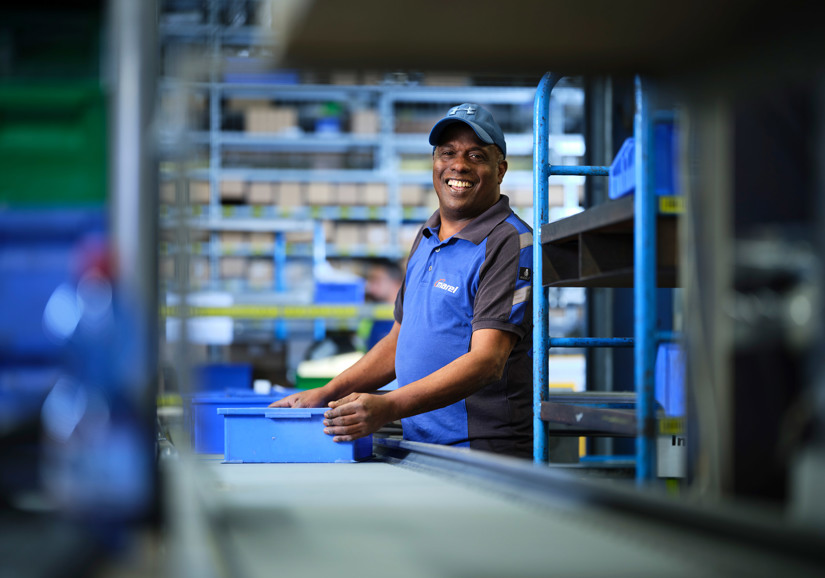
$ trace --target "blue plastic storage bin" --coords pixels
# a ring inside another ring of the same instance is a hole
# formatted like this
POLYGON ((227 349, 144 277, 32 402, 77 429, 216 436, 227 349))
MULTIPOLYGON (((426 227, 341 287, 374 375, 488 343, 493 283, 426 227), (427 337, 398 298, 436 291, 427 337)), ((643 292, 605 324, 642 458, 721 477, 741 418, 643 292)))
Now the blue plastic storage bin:
POLYGON ((193 396, 189 405, 188 419, 190 426, 193 452, 204 454, 222 454, 224 450, 224 416, 218 413, 219 408, 243 407, 248 408, 266 408, 272 403, 286 397, 286 393, 270 395, 255 394, 251 389, 249 393, 229 392, 204 393, 193 396))
POLYGON ((658 346, 655 364, 655 397, 657 401, 664 409, 665 417, 684 417, 686 413, 686 395, 684 383, 684 376, 685 372, 684 359, 680 346, 676 343, 663 343, 658 346))
POLYGON ((64 284, 70 287, 77 281, 73 265, 81 255, 80 242, 94 235, 102 235, 105 222, 105 211, 101 209, 22 209, 6 210, 0 207, 0 301, 4 305, 0 320, 0 360, 11 360, 15 363, 61 363, 62 347, 45 333, 43 319, 47 304, 57 288, 64 284))
POLYGON ((252 365, 247 363, 209 363, 195 367, 195 377, 194 390, 201 392, 216 391, 223 392, 229 389, 252 389, 252 365))
MULTIPOLYGON (((676 135, 673 122, 657 122, 654 126, 654 143, 655 147, 654 158, 654 191, 656 195, 667 196, 679 194, 677 185, 675 168, 676 158, 676 135)), ((632 137, 626 139, 613 161, 609 171, 609 197, 613 199, 635 192, 635 141, 632 137)))
POLYGON ((334 303, 338 304, 349 303, 363 303, 365 298, 365 282, 362 278, 348 282, 342 283, 315 281, 315 290, 314 301, 316 304, 321 303, 334 303))
POLYGON ((323 432, 323 415, 327 408, 220 408, 218 412, 224 415, 224 463, 280 463, 293 462, 300 463, 352 462, 372 457, 372 435, 352 442, 334 442, 333 437, 323 432))

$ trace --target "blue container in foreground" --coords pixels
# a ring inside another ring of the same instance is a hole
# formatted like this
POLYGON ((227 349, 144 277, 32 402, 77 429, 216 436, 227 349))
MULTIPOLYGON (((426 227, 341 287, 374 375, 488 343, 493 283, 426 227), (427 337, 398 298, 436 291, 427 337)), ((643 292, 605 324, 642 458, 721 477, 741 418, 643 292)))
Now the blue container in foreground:
POLYGON ((224 463, 301 463, 354 462, 372 457, 372 435, 352 442, 334 442, 332 437, 323 431, 323 415, 327 408, 239 408, 219 408, 217 412, 224 416, 224 463))
POLYGON ((269 395, 262 395, 256 394, 251 390, 247 393, 242 393, 243 390, 233 391, 228 389, 225 393, 211 392, 195 395, 189 404, 188 416, 190 424, 192 440, 192 446, 195 453, 206 454, 220 454, 224 452, 224 416, 218 413, 219 408, 241 407, 262 409, 283 398, 287 394, 269 395))

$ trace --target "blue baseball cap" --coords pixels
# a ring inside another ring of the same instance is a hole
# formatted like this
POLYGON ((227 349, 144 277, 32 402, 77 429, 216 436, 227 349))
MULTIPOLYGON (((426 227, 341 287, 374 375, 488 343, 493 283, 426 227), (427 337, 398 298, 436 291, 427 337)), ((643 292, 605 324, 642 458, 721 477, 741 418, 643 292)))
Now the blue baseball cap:
POLYGON ((450 109, 445 117, 437 122, 432 129, 429 136, 429 143, 436 147, 444 131, 450 126, 456 123, 463 123, 471 127, 480 140, 488 144, 494 144, 498 146, 506 158, 506 144, 502 130, 495 120, 490 112, 480 105, 472 103, 464 103, 450 109))

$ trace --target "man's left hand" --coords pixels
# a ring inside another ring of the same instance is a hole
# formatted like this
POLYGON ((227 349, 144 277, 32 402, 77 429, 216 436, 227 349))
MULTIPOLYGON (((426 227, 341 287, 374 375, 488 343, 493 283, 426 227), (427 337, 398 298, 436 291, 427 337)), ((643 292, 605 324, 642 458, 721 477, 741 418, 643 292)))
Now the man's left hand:
POLYGON ((339 400, 330 402, 328 407, 332 408, 324 414, 324 433, 334 436, 332 441, 339 442, 347 442, 370 435, 392 420, 391 409, 391 403, 384 396, 361 393, 353 393, 339 400))

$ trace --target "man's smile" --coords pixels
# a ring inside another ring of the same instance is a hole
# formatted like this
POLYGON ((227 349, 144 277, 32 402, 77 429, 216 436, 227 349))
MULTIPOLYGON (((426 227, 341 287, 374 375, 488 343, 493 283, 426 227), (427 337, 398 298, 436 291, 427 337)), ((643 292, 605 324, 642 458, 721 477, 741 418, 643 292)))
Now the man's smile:
POLYGON ((457 191, 462 191, 472 187, 474 185, 470 181, 454 179, 447 179, 446 184, 451 188, 457 191))

